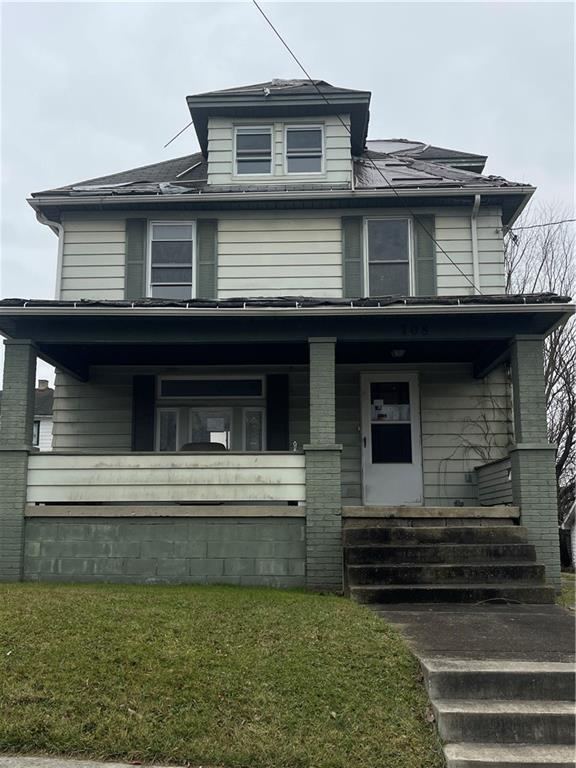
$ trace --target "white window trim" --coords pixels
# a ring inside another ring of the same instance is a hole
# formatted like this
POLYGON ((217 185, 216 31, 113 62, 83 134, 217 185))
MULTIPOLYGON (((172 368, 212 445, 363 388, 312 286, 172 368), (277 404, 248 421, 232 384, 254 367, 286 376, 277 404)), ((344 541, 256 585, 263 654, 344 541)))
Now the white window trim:
MULTIPOLYGON (((164 412, 176 414, 176 446, 180 445, 180 418, 179 409, 175 407, 162 407, 156 409, 157 418, 155 420, 155 452, 161 452, 160 447, 160 414, 164 412)), ((162 453, 168 453, 168 451, 162 451, 162 453)), ((176 451, 178 451, 178 447, 176 447, 176 451)))
POLYGON ((234 126, 233 143, 233 177, 246 179, 255 178, 268 178, 274 175, 275 157, 274 125, 270 124, 257 125, 251 124, 239 124, 234 126), (266 130, 270 132, 271 142, 270 173, 260 173, 256 174, 242 173, 238 171, 237 145, 237 136, 239 130, 253 130, 262 132, 266 130))
MULTIPOLYGON (((409 272, 409 296, 414 295, 415 289, 415 269, 414 248, 413 221, 412 217, 407 216, 389 215, 382 215, 378 216, 370 216, 364 217, 363 228, 363 264, 364 292, 367 297, 370 297, 369 272, 369 251, 368 228, 368 222, 377 220, 408 221, 408 250, 409 272)), ((389 263, 400 263, 392 261, 389 263)))
POLYGON ((201 400, 206 401, 217 400, 215 401, 230 400, 264 400, 266 396, 266 377, 263 375, 235 374, 195 375, 162 375, 157 377, 157 399, 163 401, 196 401, 201 400), (161 394, 161 386, 162 382, 168 380, 257 380, 261 381, 261 395, 221 395, 199 396, 187 395, 169 396, 161 394))
POLYGON ((152 255, 153 229, 154 225, 185 225, 192 226, 192 282, 191 299, 196 298, 197 294, 197 233, 196 220, 148 220, 147 243, 147 266, 146 275, 147 291, 148 297, 152 297, 152 283, 151 279, 152 265, 152 255))
POLYGON ((292 177, 301 177, 314 176, 318 177, 325 174, 325 162, 326 158, 325 147, 325 128, 324 124, 306 124, 299 123, 295 124, 285 123, 283 134, 283 169, 284 175, 292 177), (315 130, 320 130, 321 134, 321 171, 299 172, 288 172, 288 157, 287 134, 289 130, 315 130))
POLYGON ((262 446, 261 451, 266 452, 266 410, 264 406, 257 406, 253 407, 249 406, 242 407, 242 440, 243 450, 247 452, 246 443, 246 412, 252 412, 257 411, 262 414, 261 427, 261 444, 262 446))

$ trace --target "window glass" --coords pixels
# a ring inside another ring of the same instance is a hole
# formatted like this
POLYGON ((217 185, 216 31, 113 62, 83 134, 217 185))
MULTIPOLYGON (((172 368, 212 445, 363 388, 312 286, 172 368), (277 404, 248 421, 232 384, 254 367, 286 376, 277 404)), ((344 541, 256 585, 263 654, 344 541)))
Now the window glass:
POLYGON ((231 442, 231 413, 227 410, 192 409, 190 412, 190 443, 217 443, 230 450, 231 442))
POLYGON ((33 445, 37 446, 39 445, 40 431, 40 422, 39 420, 35 420, 33 424, 33 445))
POLYGON ((412 463, 412 452, 411 429, 410 424, 371 424, 371 433, 372 463, 376 464, 381 463, 412 463))
POLYGON ((262 397, 262 379, 162 379, 160 389, 161 397, 220 397, 224 396, 235 397, 262 397))
POLYGON ((241 174, 270 174, 272 169, 272 135, 270 126, 260 128, 237 128, 236 133, 236 173, 241 174))
POLYGON ((245 451, 263 451, 263 445, 262 437, 263 429, 263 414, 262 410, 245 410, 244 415, 244 433, 245 437, 244 444, 245 451))
POLYGON ((322 171, 322 128, 289 128, 286 132, 286 164, 288 173, 317 173, 322 171))
POLYGON ((372 463, 412 463, 412 451, 410 399, 410 384, 405 381, 396 381, 388 382, 383 381, 370 383, 370 408, 372 463))
POLYGON ((369 295, 378 296, 395 294, 408 295, 410 290, 409 237, 409 225, 407 220, 381 219, 373 219, 367 221, 368 249, 368 267, 369 295))
POLYGON ((175 451, 178 449, 177 442, 177 411, 159 411, 159 451, 175 451))
POLYGON ((158 298, 187 299, 192 297, 193 285, 193 226, 189 224, 153 224, 152 229, 151 256, 151 296, 158 298))

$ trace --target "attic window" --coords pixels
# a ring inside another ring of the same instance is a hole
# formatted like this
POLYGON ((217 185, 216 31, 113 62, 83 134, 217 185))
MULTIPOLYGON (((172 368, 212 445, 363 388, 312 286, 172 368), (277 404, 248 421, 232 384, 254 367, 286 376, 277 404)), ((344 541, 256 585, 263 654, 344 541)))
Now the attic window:
POLYGON ((322 173, 323 146, 323 132, 321 127, 315 126, 298 126, 286 128, 286 167, 287 173, 322 173))
POLYGON ((271 175, 272 163, 272 129, 268 127, 238 127, 235 134, 236 146, 236 174, 241 175, 271 175))

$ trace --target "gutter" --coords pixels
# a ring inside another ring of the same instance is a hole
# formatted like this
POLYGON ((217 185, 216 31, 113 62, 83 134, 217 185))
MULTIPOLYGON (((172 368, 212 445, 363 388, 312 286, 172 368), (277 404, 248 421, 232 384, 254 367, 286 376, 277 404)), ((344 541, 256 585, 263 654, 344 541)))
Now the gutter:
POLYGON ((397 197, 399 193, 403 197, 449 197, 493 194, 504 195, 533 195, 535 187, 484 187, 433 188, 387 189, 322 190, 313 192, 302 191, 282 192, 269 191, 261 192, 218 193, 214 192, 204 193, 156 195, 134 195, 104 196, 100 195, 56 196, 41 196, 28 198, 27 202, 36 210, 43 206, 75 206, 86 204, 105 206, 115 205, 121 207, 126 207, 132 204, 151 203, 155 205, 163 203, 179 203, 211 200, 218 203, 224 201, 267 200, 278 199, 282 200, 362 198, 384 198, 397 197))
POLYGON ((38 209, 36 209, 36 218, 40 223, 49 227, 58 236, 58 246, 57 265, 56 276, 55 299, 60 301, 61 295, 62 274, 63 262, 64 229, 61 223, 49 219, 38 209))
POLYGON ((473 272, 474 294, 480 294, 480 271, 478 245, 477 219, 481 201, 481 195, 477 194, 474 198, 474 202, 470 221, 471 227, 472 259, 473 267, 473 272))

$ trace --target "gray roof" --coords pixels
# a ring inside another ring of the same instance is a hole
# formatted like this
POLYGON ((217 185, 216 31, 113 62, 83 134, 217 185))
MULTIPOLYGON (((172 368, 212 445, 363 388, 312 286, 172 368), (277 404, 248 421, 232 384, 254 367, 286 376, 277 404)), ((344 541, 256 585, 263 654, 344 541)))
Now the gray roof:
MULTIPOLYGON (((35 193, 32 197, 42 195, 67 194, 78 197, 95 194, 112 196, 136 194, 141 195, 179 194, 183 195, 249 191, 255 192, 272 191, 326 190, 326 184, 319 183, 277 184, 207 185, 207 163, 200 152, 190 155, 87 180, 58 188, 35 193)), ((522 187, 527 185, 509 181, 499 176, 487 176, 430 159, 426 160, 421 159, 426 150, 437 149, 422 143, 411 142, 408 148, 402 145, 396 150, 400 140, 381 140, 377 142, 368 142, 369 146, 389 144, 392 151, 387 152, 367 150, 354 161, 355 188, 364 190, 389 188, 402 189, 488 187, 522 187), (415 151, 421 146, 423 151, 415 151)), ((349 184, 332 185, 331 189, 349 189, 349 184)), ((469 154, 454 152, 457 156, 471 157, 469 154)))
POLYGON ((451 166, 464 167, 479 173, 483 171, 488 156, 436 146, 419 141, 404 139, 367 140, 367 149, 375 152, 388 153, 405 156, 411 156, 421 160, 443 163, 451 166))
POLYGON ((283 92, 289 92, 294 95, 317 94, 319 89, 322 93, 364 93, 364 91, 338 87, 320 79, 314 79, 311 81, 307 79, 284 79, 276 78, 269 81, 253 84, 238 86, 231 88, 195 94, 195 96, 207 96, 259 94, 269 90, 271 94, 283 92))

